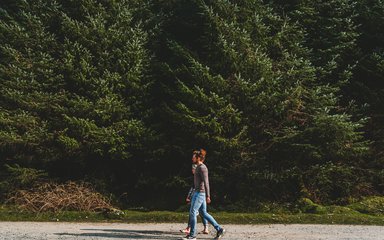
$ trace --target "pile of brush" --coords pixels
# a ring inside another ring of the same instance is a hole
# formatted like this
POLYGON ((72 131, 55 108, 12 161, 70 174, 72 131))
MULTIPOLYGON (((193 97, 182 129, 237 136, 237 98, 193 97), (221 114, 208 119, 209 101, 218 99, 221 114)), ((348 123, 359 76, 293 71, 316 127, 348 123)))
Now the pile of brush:
POLYGON ((65 211, 79 211, 98 212, 113 211, 114 209, 111 204, 109 199, 108 199, 96 191, 88 183, 77 183, 71 181, 63 184, 51 183, 42 183, 35 187, 29 190, 19 190, 15 192, 9 197, 8 202, 17 205, 20 209, 32 212, 41 212, 50 211, 54 212, 65 211))

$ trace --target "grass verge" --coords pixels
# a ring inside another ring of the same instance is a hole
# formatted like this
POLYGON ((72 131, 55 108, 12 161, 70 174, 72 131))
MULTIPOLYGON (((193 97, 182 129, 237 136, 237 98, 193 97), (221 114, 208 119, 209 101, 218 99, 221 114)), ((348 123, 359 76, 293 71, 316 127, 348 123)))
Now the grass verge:
MULTIPOLYGON (((134 211, 128 210, 114 213, 70 212, 62 212, 58 213, 48 212, 38 214, 25 212, 21 212, 14 208, 7 206, 0 206, 0 221, 53 221, 76 222, 113 222, 136 223, 158 223, 175 222, 186 223, 188 216, 188 212, 154 211, 146 212, 140 211, 134 211)), ((350 213, 318 214, 305 213, 293 214, 254 213, 238 213, 216 212, 212 215, 222 224, 345 224, 368 225, 379 225, 384 226, 384 215, 372 215, 354 212, 350 213)))

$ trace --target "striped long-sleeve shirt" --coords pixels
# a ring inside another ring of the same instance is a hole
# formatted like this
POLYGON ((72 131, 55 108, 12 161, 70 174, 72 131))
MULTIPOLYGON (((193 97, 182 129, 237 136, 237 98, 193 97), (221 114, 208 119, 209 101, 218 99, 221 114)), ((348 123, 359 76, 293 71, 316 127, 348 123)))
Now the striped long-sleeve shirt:
POLYGON ((201 164, 199 165, 198 165, 195 171, 194 177, 194 181, 195 191, 204 193, 205 192, 206 193, 206 197, 210 197, 210 191, 208 173, 208 169, 205 164, 201 164))

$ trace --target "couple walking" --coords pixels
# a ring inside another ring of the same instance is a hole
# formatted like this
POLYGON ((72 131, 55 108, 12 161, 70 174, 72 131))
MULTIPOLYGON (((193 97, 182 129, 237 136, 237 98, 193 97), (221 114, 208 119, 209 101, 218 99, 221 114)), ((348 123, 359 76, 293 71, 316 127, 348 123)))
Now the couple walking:
MULTIPOLYGON (((186 240, 195 240, 197 233, 196 231, 197 215, 200 215, 202 217, 204 225, 204 229, 203 233, 208 233, 207 225, 206 223, 207 221, 216 229, 217 233, 215 239, 220 239, 224 235, 225 231, 207 211, 207 206, 211 201, 210 197, 210 193, 208 173, 208 168, 204 163, 206 155, 206 151, 204 149, 200 149, 193 152, 192 163, 195 164, 194 181, 194 191, 190 191, 191 195, 191 203, 189 215, 189 222, 188 226, 190 230, 188 235, 181 239, 186 240)), ((187 229, 183 231, 188 233, 187 229)))

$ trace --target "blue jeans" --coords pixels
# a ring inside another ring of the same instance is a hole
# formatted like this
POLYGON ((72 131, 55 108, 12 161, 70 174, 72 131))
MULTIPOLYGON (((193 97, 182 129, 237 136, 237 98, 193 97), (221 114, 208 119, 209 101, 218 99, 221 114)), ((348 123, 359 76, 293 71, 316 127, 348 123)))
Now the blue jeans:
POLYGON ((193 195, 191 203, 190 212, 190 224, 191 228, 190 232, 190 236, 194 237, 196 236, 196 232, 197 214, 199 212, 202 218, 206 219, 218 232, 221 228, 219 224, 216 221, 207 211, 206 197, 205 193, 197 192, 196 191, 193 195))
MULTIPOLYGON (((199 214, 201 218, 202 222, 205 228, 206 226, 207 228, 208 223, 206 219, 202 216, 201 211, 199 211, 199 214)), ((188 227, 190 227, 191 221, 190 219, 192 218, 189 216, 188 225, 188 227)))

